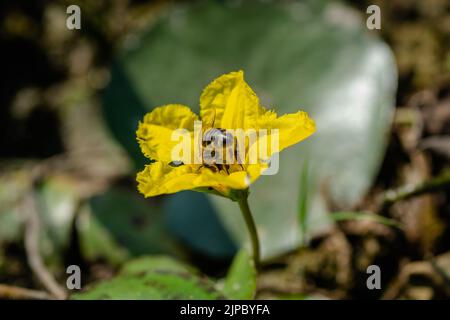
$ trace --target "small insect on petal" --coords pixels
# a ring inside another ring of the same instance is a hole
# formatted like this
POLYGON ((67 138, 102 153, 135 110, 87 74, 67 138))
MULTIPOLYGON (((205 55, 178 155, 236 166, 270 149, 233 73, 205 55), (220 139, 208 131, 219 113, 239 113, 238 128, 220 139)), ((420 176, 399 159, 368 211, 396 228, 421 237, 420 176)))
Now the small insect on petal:
POLYGON ((169 166, 174 167, 178 167, 183 165, 185 164, 181 161, 171 161, 169 164, 169 166))

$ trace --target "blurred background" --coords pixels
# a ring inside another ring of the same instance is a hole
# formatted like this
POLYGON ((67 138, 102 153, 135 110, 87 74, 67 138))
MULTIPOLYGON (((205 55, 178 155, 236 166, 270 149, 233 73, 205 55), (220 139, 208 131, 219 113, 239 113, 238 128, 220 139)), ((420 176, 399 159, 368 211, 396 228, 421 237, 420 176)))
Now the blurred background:
POLYGON ((445 299, 450 297, 450 0, 294 1, 147 1, 143 0, 53 1, 1 1, 0 35, 2 83, 0 91, 0 298, 27 296, 42 299, 47 291, 57 296, 59 286, 65 286, 67 265, 76 264, 82 269, 82 286, 112 278, 120 267, 134 257, 162 254, 187 262, 211 277, 223 277, 237 248, 248 245, 244 225, 235 203, 190 191, 173 195, 144 199, 136 190, 135 174, 149 161, 142 156, 134 136, 138 122, 153 107, 170 103, 183 103, 197 112, 201 90, 218 75, 241 69, 264 105, 281 114, 305 109, 317 123, 317 132, 311 139, 280 154, 280 172, 275 176, 264 176, 251 187, 250 203, 260 232, 264 264, 257 282, 257 298, 290 299, 320 298, 339 299, 445 299), (367 290, 367 266, 375 264, 381 268, 381 290, 367 290), (66 28, 67 6, 75 4, 81 8, 81 30, 66 28), (374 4, 381 8, 381 30, 367 28, 367 6, 374 4))

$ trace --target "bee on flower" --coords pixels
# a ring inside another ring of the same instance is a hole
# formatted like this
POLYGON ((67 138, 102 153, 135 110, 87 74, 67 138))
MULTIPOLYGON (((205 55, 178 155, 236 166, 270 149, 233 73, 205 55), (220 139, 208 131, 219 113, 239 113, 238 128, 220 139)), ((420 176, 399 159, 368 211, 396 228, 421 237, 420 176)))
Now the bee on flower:
POLYGON ((304 111, 278 117, 274 111, 268 111, 260 105, 258 97, 244 80, 243 71, 223 75, 212 82, 205 88, 200 98, 200 118, 186 106, 175 104, 158 107, 146 115, 137 130, 137 139, 145 156, 154 161, 138 174, 137 178, 139 191, 146 197, 192 189, 202 191, 207 188, 227 197, 232 190, 245 189, 267 170, 270 164, 270 158, 284 149, 305 139, 315 131, 315 124, 304 111))

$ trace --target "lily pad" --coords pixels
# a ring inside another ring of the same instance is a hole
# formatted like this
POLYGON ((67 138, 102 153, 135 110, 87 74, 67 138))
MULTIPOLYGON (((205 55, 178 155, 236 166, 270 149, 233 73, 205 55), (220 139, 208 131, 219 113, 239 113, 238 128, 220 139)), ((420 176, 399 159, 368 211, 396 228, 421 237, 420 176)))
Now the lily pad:
MULTIPOLYGON (((390 49, 366 29, 364 21, 349 8, 332 1, 315 5, 312 1, 275 3, 270 2, 242 1, 239 5, 207 1, 192 4, 176 5, 154 25, 141 34, 130 38, 117 64, 121 74, 112 73, 112 81, 117 78, 127 79, 127 86, 108 88, 104 105, 106 113, 110 110, 140 110, 170 103, 183 103, 198 111, 198 98, 203 88, 217 76, 236 70, 244 69, 246 79, 260 97, 263 105, 273 108, 280 114, 306 110, 317 123, 317 133, 306 141, 283 152, 280 156, 279 172, 275 175, 263 177, 251 187, 250 202, 260 234, 263 257, 276 255, 298 246, 303 238, 299 224, 298 200, 300 176, 304 161, 308 161, 307 199, 303 199, 302 218, 309 224, 307 229, 310 234, 326 226, 313 223, 326 220, 329 202, 341 210, 348 210, 365 194, 374 179, 383 156, 394 103, 396 87, 396 68, 390 49), (121 95, 137 97, 126 103, 117 104, 121 95)), ((245 226, 235 203, 216 197, 210 197, 212 205, 236 243, 246 242, 245 226)), ((177 215, 172 215, 170 223, 182 232, 183 237, 192 239, 201 236, 200 228, 191 229, 185 225, 185 213, 192 208, 203 212, 207 207, 185 197, 170 197, 167 201, 179 202, 177 215)), ((122 140, 132 144, 138 114, 110 121, 111 128, 122 140)), ((210 231, 206 218, 202 225, 205 233, 210 231)), ((203 241, 202 248, 206 251, 209 244, 203 241)))
POLYGON ((110 280, 100 283, 89 288, 84 292, 72 295, 71 299, 202 299, 209 300, 221 298, 221 294, 214 288, 214 283, 208 279, 197 275, 191 272, 182 264, 173 259, 160 257, 152 257, 148 256, 137 261, 132 261, 125 265, 120 275, 110 280))
POLYGON ((144 256, 130 261, 125 264, 121 270, 121 275, 137 275, 145 273, 164 271, 177 272, 194 272, 193 268, 183 263, 172 258, 167 256, 162 255, 160 256, 144 256))

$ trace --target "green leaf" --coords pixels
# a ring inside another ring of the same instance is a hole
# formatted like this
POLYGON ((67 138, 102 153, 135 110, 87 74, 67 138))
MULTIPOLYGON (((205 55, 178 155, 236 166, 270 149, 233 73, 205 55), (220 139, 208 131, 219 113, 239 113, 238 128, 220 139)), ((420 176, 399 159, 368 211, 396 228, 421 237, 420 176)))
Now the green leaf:
POLYGON ((248 300, 254 298, 256 289, 256 272, 253 260, 252 259, 246 250, 240 250, 234 259, 226 277, 223 289, 224 294, 230 299, 248 300))
POLYGON ((321 295, 308 294, 296 293, 279 293, 281 294, 276 294, 273 298, 273 299, 280 300, 328 300, 330 299, 326 297, 321 295))
POLYGON ((209 300, 222 298, 221 294, 215 290, 213 282, 206 278, 198 276, 189 271, 187 267, 167 257, 145 257, 125 265, 120 275, 110 280, 100 283, 89 288, 84 292, 72 295, 70 299, 207 299, 209 300))
POLYGON ((121 274, 126 275, 138 275, 144 273, 158 272, 162 271, 179 272, 181 273, 186 272, 194 272, 193 268, 187 265, 167 256, 162 255, 160 256, 144 256, 133 260, 124 265, 121 270, 121 274))
POLYGON ((77 220, 77 228, 79 236, 79 242, 82 254, 85 260, 92 262, 98 260, 104 259, 113 265, 120 265, 130 258, 130 253, 116 241, 113 234, 97 219, 93 216, 89 207, 82 210, 77 220))
POLYGON ((180 250, 165 228, 164 219, 159 204, 149 201, 132 191, 116 188, 91 199, 89 209, 81 214, 77 224, 81 247, 83 254, 88 260, 95 260, 101 258, 105 258, 113 264, 120 264, 130 257, 148 254, 166 253, 175 254, 180 254, 180 250))
POLYGON ((137 168, 141 168, 146 163, 146 159, 142 154, 135 138, 135 133, 138 123, 142 118, 146 110, 145 105, 142 101, 140 96, 135 91, 132 84, 132 79, 128 78, 119 60, 112 66, 111 72, 114 74, 103 97, 103 106, 104 116, 113 134, 131 156, 137 168))
MULTIPOLYGON (((112 80, 119 76, 128 81, 127 86, 108 88, 109 104, 105 104, 106 112, 114 108, 119 118, 109 122, 113 130, 125 136, 120 140, 132 143, 138 115, 129 116, 130 104, 114 104, 130 89, 147 110, 156 106, 174 102, 185 104, 198 111, 198 100, 203 88, 219 75, 240 69, 244 70, 246 79, 260 97, 262 105, 273 108, 280 114, 306 110, 317 123, 317 132, 308 140, 281 153, 279 171, 275 176, 263 176, 252 186, 249 201, 260 232, 263 258, 273 256, 298 246, 302 239, 298 218, 299 179, 305 158, 309 163, 307 228, 312 233, 324 227, 323 223, 315 224, 311 217, 321 217, 321 221, 326 220, 330 202, 344 210, 352 207, 366 192, 372 183, 383 157, 394 104, 396 85, 396 66, 391 52, 387 46, 368 31, 351 10, 343 5, 332 1, 314 5, 314 1, 301 2, 265 3, 254 1, 243 1, 233 6, 213 1, 203 1, 192 4, 176 5, 150 29, 129 42, 119 60, 122 75, 112 74, 112 80)), ((208 217, 217 219, 210 209, 212 207, 237 243, 247 242, 244 223, 236 205, 225 199, 209 196, 210 204, 203 198, 202 205, 188 197, 176 195, 168 198, 169 206, 178 208, 168 222, 183 239, 200 239, 203 235, 197 223, 186 225, 186 211, 193 210, 202 217, 203 232, 210 232, 208 217)), ((207 241, 195 241, 195 249, 212 252, 207 241)))

